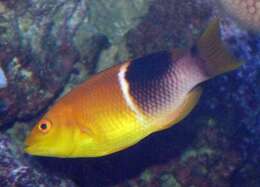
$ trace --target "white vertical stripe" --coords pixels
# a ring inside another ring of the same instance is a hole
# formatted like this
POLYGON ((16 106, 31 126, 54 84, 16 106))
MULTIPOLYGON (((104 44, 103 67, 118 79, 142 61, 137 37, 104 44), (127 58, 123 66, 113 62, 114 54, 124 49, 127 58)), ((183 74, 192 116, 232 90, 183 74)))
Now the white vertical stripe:
POLYGON ((131 96, 129 92, 129 86, 128 82, 125 78, 125 74, 126 74, 129 63, 125 63, 127 64, 124 64, 120 67, 118 75, 119 84, 123 94, 123 96, 125 100, 128 107, 136 114, 138 119, 142 122, 144 122, 144 120, 141 113, 140 112, 137 107, 134 103, 131 96))

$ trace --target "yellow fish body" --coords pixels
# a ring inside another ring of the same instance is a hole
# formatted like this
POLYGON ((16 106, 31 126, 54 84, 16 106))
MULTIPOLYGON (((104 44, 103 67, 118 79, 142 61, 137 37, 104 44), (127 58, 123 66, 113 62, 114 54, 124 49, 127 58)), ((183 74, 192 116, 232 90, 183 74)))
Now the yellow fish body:
POLYGON ((201 91, 199 84, 217 75, 237 68, 240 64, 235 62, 236 60, 228 54, 221 41, 220 37, 218 20, 214 20, 200 39, 189 51, 174 50, 170 52, 164 51, 156 53, 134 60, 126 62, 99 73, 75 88, 66 95, 57 101, 36 125, 27 139, 25 151, 31 155, 62 157, 95 157, 107 155, 124 149, 136 143, 152 133, 169 127, 183 119, 192 109, 198 101, 201 91))

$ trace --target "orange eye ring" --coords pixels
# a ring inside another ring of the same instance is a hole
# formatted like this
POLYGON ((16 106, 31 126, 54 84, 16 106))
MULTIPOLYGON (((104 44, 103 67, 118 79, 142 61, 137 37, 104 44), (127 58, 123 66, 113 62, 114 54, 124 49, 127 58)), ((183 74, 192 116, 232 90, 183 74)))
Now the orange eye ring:
POLYGON ((38 125, 38 128, 41 132, 46 133, 50 130, 51 126, 51 122, 48 120, 41 120, 38 125))

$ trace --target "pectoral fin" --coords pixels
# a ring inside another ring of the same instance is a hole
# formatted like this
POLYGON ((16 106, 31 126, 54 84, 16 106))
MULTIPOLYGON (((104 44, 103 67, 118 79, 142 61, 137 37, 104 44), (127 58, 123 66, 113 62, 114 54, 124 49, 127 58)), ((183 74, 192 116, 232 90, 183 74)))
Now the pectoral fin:
POLYGON ((105 142, 106 138, 103 133, 100 133, 100 128, 99 130, 97 125, 93 127, 89 127, 82 124, 80 126, 78 123, 78 129, 79 127, 81 134, 93 139, 94 141, 101 142, 105 142))
POLYGON ((187 116, 192 110, 198 102, 200 97, 202 93, 202 88, 201 86, 197 86, 190 91, 185 98, 184 102, 181 105, 175 113, 176 117, 173 122, 174 124, 179 122, 187 116))

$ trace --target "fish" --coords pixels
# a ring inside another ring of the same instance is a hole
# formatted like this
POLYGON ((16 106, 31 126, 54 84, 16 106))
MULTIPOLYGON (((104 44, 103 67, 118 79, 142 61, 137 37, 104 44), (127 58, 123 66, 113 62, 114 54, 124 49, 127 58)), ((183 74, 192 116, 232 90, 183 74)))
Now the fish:
POLYGON ((216 18, 211 21, 206 30, 198 40, 190 47, 186 49, 174 49, 166 51, 160 51, 132 60, 127 60, 123 63, 114 66, 94 75, 89 79, 74 88, 64 96, 59 99, 35 125, 25 141, 25 152, 32 155, 39 156, 66 158, 77 158, 100 157, 115 153, 125 149, 137 143, 151 134, 171 127, 179 122, 189 114, 198 102, 202 91, 202 83, 216 76, 236 69, 241 66, 244 62, 238 59, 230 53, 222 41, 219 27, 220 21, 216 18))

